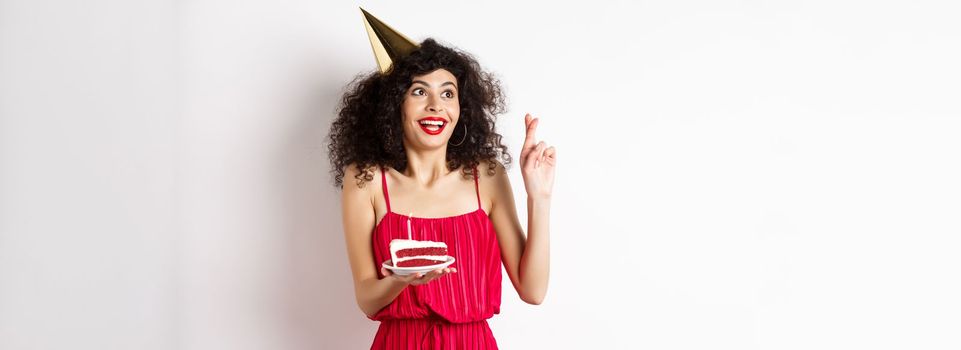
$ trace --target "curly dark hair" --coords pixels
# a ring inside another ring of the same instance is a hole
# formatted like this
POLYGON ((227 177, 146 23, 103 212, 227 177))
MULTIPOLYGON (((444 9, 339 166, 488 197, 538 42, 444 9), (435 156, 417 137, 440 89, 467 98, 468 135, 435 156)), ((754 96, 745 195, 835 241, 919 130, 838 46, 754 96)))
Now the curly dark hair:
POLYGON ((495 117, 506 109, 499 82, 491 73, 483 71, 476 60, 469 54, 437 43, 434 39, 428 38, 421 43, 419 48, 407 56, 395 60, 390 70, 383 75, 378 71, 359 75, 349 84, 338 109, 338 115, 332 124, 328 139, 328 149, 335 186, 342 187, 346 167, 354 163, 358 171, 357 184, 360 188, 373 179, 373 168, 388 166, 403 172, 408 165, 403 143, 403 133, 401 105, 414 77, 427 74, 443 67, 457 78, 460 112, 459 123, 467 123, 467 135, 458 127, 451 138, 455 140, 464 139, 458 146, 449 145, 447 149, 447 168, 452 171, 461 167, 465 178, 472 178, 474 168, 482 161, 488 161, 488 174, 494 174, 498 160, 506 166, 512 161, 501 136, 495 130, 495 117))

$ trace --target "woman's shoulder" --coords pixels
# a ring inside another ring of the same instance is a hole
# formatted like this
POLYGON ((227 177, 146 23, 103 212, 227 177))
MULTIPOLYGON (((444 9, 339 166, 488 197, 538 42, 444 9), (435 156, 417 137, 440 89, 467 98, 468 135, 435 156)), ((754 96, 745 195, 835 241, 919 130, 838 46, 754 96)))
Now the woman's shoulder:
POLYGON ((503 163, 497 160, 484 160, 477 166, 478 180, 480 185, 480 189, 485 197, 491 198, 496 202, 499 197, 511 192, 510 187, 511 187, 506 169, 503 163))
POLYGON ((480 195, 483 201, 491 203, 487 206, 489 215, 494 208, 498 206, 498 203, 507 203, 513 201, 513 193, 505 165, 497 160, 483 160, 477 167, 478 178, 480 195))
POLYGON ((380 176, 381 169, 375 166, 368 166, 364 168, 359 167, 356 163, 352 163, 343 168, 343 189, 348 191, 348 188, 359 191, 368 191, 372 184, 379 184, 379 182, 372 181, 377 177, 380 176))

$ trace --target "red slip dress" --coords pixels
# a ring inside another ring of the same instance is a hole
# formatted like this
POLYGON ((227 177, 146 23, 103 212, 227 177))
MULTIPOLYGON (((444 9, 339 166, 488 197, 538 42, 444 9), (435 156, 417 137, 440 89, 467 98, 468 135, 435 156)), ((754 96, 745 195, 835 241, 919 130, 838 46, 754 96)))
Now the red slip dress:
POLYGON ((372 247, 378 272, 382 263, 390 259, 389 244, 392 239, 406 239, 408 217, 410 221, 412 239, 445 242, 448 246, 448 254, 457 260, 449 267, 457 268, 457 272, 443 276, 423 285, 406 287, 397 298, 370 318, 381 322, 370 349, 497 349, 496 342, 486 320, 499 312, 501 299, 502 263, 496 232, 490 219, 481 207, 477 172, 475 167, 474 183, 479 208, 472 212, 444 218, 421 218, 397 214, 391 211, 386 176, 381 168, 382 189, 388 211, 374 229, 372 237, 372 247))

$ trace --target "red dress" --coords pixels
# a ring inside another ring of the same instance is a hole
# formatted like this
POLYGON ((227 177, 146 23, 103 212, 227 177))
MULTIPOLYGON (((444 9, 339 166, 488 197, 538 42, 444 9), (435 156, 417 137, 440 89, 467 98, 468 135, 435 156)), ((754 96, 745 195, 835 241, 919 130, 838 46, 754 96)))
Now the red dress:
MULTIPOLYGON (((448 245, 448 253, 457 260, 450 267, 457 267, 457 272, 443 276, 423 285, 406 287, 397 298, 370 318, 381 322, 372 345, 370 349, 497 349, 497 345, 486 320, 499 312, 501 299, 502 263, 496 232, 490 219, 481 207, 478 180, 475 167, 475 189, 477 193, 478 209, 472 212, 444 218, 425 218, 411 217, 412 238, 416 240, 427 240, 443 242, 448 245)), ((389 242, 394 238, 407 239, 407 216, 391 212, 387 183, 383 168, 381 172, 382 184, 387 212, 374 229, 372 240, 375 263, 379 271, 381 263, 390 259, 389 242)))

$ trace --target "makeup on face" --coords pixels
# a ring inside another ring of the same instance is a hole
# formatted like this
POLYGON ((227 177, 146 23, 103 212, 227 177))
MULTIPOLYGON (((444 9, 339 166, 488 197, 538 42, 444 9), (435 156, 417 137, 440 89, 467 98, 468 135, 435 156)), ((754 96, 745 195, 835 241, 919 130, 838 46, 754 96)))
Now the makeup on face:
POLYGON ((436 116, 430 116, 417 120, 420 127, 424 132, 430 135, 439 135, 449 123, 446 119, 436 116))

